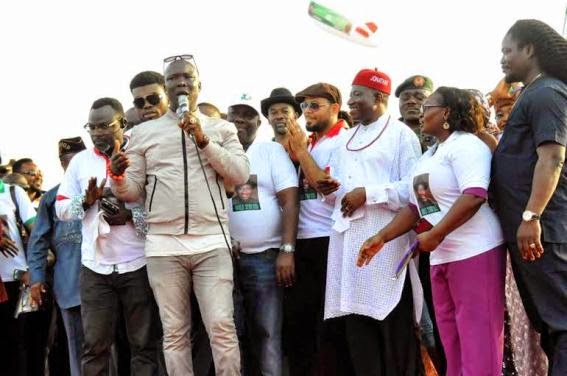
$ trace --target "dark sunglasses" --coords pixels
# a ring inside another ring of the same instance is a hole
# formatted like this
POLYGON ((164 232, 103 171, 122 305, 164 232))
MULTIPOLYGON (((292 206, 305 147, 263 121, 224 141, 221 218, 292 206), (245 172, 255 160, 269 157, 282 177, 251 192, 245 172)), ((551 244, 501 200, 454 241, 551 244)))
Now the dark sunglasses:
POLYGON ((181 55, 177 55, 168 57, 163 60, 163 71, 165 72, 168 65, 172 63, 172 62, 184 60, 194 66, 197 73, 198 75, 199 73, 198 68, 195 60, 193 55, 189 54, 183 54, 181 55))
POLYGON ((322 107, 324 107, 331 104, 321 104, 317 102, 305 102, 305 101, 300 104, 301 109, 304 111, 308 109, 310 109, 313 111, 317 111, 322 107))
POLYGON ((145 97, 138 97, 133 100, 133 103, 135 107, 139 109, 143 109, 147 100, 150 105, 155 106, 159 104, 162 98, 162 96, 154 93, 145 97))

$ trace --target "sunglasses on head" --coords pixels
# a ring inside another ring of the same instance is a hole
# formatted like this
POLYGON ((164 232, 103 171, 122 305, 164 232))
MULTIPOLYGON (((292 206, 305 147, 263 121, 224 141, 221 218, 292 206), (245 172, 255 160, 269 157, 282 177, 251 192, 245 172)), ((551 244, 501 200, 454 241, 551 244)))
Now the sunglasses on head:
POLYGON ((320 109, 322 107, 324 107, 331 104, 321 104, 315 101, 311 102, 310 102, 305 101, 300 104, 301 109, 304 111, 308 109, 311 109, 312 111, 316 111, 320 109))
POLYGON ((168 57, 163 60, 164 68, 164 73, 168 65, 176 61, 182 61, 182 60, 189 63, 194 66, 197 73, 198 75, 199 73, 198 68, 196 64, 196 62, 193 55, 189 54, 184 54, 180 55, 177 55, 168 57))
POLYGON ((147 100, 150 105, 155 106, 159 104, 162 98, 162 96, 154 93, 149 95, 145 97, 138 97, 133 100, 133 103, 135 107, 139 109, 143 109, 147 100))

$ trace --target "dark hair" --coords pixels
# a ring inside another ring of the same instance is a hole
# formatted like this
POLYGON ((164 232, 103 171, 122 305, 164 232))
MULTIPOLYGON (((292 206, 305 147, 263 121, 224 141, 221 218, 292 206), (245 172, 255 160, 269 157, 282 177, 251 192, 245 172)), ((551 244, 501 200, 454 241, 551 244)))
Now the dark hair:
POLYGON ((522 47, 528 44, 532 44, 534 48, 534 52, 540 69, 547 75, 554 77, 567 84, 567 40, 551 27, 545 23, 541 21, 533 19, 525 19, 519 20, 508 30, 507 34, 522 47))
POLYGON ((449 129, 451 132, 456 131, 462 131, 470 133, 475 133, 482 129, 484 121, 481 108, 474 96, 469 91, 451 87, 440 87, 434 92, 442 97, 443 105, 449 108, 449 115, 447 121, 451 127, 449 129))
POLYGON ((130 83, 130 89, 131 91, 136 88, 144 86, 153 84, 157 84, 161 86, 165 89, 165 83, 164 76, 158 72, 152 71, 144 71, 139 73, 134 76, 130 83))
POLYGON ((98 109, 105 106, 109 106, 111 107, 123 117, 124 117, 124 112, 123 107, 120 102, 116 99, 107 97, 103 97, 105 98, 100 98, 94 101, 91 107, 91 110, 98 109))
POLYGON ((12 169, 12 171, 16 173, 21 173, 23 165, 29 163, 34 163, 32 159, 30 158, 23 158, 18 160, 13 164, 12 169))
POLYGON ((346 122, 349 128, 353 126, 353 120, 349 113, 343 110, 340 110, 338 114, 338 119, 343 120, 346 122))

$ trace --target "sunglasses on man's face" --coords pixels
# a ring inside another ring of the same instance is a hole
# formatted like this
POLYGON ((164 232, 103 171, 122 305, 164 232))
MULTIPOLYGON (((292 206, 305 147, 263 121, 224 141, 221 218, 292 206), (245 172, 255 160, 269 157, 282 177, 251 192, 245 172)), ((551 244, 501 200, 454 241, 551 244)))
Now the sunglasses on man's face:
POLYGON ((133 100, 133 103, 135 107, 139 109, 143 109, 147 100, 150 105, 155 106, 159 104, 162 98, 162 96, 154 93, 145 97, 138 97, 133 100))
POLYGON ((322 107, 324 107, 331 104, 321 104, 317 102, 309 102, 305 101, 301 103, 300 106, 303 111, 305 111, 308 109, 312 110, 313 111, 317 111, 322 107))

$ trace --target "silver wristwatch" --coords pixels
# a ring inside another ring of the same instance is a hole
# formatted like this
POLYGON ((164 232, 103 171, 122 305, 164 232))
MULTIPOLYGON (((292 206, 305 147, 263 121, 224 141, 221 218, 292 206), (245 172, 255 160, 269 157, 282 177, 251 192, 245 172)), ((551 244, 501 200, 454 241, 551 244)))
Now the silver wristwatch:
POLYGON ((535 220, 539 220, 540 219, 540 215, 538 215, 535 213, 528 210, 527 210, 523 212, 522 217, 523 221, 529 222, 530 221, 535 220))
POLYGON ((287 253, 291 253, 295 252, 295 247, 294 245, 289 243, 284 243, 286 244, 282 244, 279 249, 282 252, 287 253))

